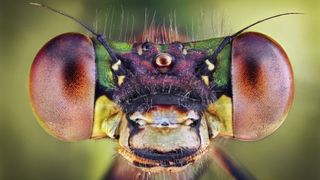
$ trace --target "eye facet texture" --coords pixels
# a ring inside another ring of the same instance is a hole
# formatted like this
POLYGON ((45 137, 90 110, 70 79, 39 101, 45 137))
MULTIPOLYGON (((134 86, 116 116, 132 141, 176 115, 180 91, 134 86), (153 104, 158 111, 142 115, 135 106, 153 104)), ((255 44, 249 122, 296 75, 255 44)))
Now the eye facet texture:
POLYGON ((95 55, 92 41, 86 36, 76 33, 67 33, 58 36, 49 41, 38 53, 33 62, 30 73, 29 85, 30 97, 33 109, 40 123, 45 130, 55 137, 65 141, 72 141, 86 139, 90 138, 93 124, 94 100, 96 76, 95 55))
POLYGON ((286 54, 279 44, 265 35, 258 33, 248 32, 240 35, 233 41, 232 48, 232 63, 231 67, 232 85, 233 109, 233 131, 235 139, 244 140, 256 140, 264 138, 274 132, 282 123, 287 114, 292 102, 294 89, 292 69, 286 54))

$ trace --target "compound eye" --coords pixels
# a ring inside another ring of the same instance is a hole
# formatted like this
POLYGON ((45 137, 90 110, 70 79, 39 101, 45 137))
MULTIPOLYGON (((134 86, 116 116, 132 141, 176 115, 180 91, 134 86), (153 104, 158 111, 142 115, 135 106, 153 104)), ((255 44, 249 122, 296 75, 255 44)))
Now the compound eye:
POLYGON ((279 44, 270 38, 262 34, 250 32, 241 35, 234 39, 232 46, 232 62, 231 73, 232 77, 233 111, 233 133, 235 138, 241 140, 257 140, 265 137, 273 133, 283 122, 287 114, 292 103, 294 89, 293 84, 293 78, 292 69, 286 54, 279 44))
POLYGON ((93 121, 95 84, 96 80, 96 75, 95 55, 92 41, 86 36, 76 33, 66 33, 58 36, 49 41, 38 53, 33 62, 31 67, 29 83, 30 98, 34 112, 37 116, 39 122, 48 133, 57 138, 66 141, 71 141, 87 139, 91 137, 93 121))

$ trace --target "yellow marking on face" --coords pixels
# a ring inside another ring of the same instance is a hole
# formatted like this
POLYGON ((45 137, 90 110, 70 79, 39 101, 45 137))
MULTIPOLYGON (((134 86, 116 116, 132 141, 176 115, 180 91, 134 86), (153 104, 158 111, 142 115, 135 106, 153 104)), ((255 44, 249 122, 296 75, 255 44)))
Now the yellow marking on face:
POLYGON ((121 62, 119 59, 117 62, 112 65, 112 69, 115 71, 118 71, 121 64, 121 62))
POLYGON ((125 76, 118 76, 118 84, 119 86, 124 82, 125 78, 125 76))
POLYGON ((230 97, 223 95, 217 100, 217 101, 209 105, 206 112, 205 113, 209 128, 213 131, 216 131, 219 135, 226 136, 233 136, 232 121, 232 102, 230 97))
POLYGON ((138 50, 138 55, 142 55, 143 53, 143 51, 141 47, 139 47, 138 50))
POLYGON ((215 67, 214 64, 213 64, 208 60, 206 60, 205 63, 207 64, 208 68, 209 71, 213 71, 215 67))
POLYGON ((94 121, 92 133, 91 138, 95 139, 107 137, 114 138, 119 126, 120 121, 123 115, 123 113, 117 105, 105 96, 100 96, 96 101, 95 106, 94 121))
POLYGON ((187 55, 187 49, 184 48, 182 52, 184 54, 182 55, 187 55))
POLYGON ((207 86, 209 86, 209 77, 207 76, 201 76, 202 79, 207 86))
POLYGON ((160 118, 160 119, 164 118, 169 120, 170 122, 175 123, 183 124, 189 120, 192 119, 198 119, 199 117, 193 110, 189 111, 185 111, 185 112, 177 110, 175 106, 166 106, 162 107, 160 106, 142 114, 142 113, 138 111, 134 113, 130 116, 130 119, 135 120, 140 120, 147 124, 147 123, 150 124, 159 122, 159 120, 155 121, 155 120, 160 118))

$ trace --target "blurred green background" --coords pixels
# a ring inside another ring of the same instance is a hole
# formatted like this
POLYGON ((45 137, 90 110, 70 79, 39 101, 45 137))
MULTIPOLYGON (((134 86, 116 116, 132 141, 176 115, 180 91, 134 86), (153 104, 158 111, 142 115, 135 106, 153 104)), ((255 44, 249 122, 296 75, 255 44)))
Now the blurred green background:
MULTIPOLYGON (((49 1, 37 0, 40 2, 65 11, 92 25, 98 19, 98 29, 102 32, 105 15, 114 13, 114 25, 111 29, 112 33, 111 39, 117 39, 122 9, 125 15, 135 16, 135 31, 136 35, 143 30, 145 7, 151 17, 156 10, 156 22, 162 22, 163 18, 175 12, 177 17, 177 22, 181 29, 190 28, 192 23, 199 35, 195 38, 207 38, 212 36, 211 19, 216 30, 221 29, 220 21, 225 23, 223 32, 217 34, 229 34, 257 20, 283 12, 304 12, 306 15, 296 15, 278 18, 251 28, 252 31, 259 31, 271 36, 283 46, 291 60, 294 71, 296 92, 293 106, 284 124, 271 136, 261 141, 255 142, 245 142, 227 141, 223 143, 228 151, 254 174, 259 179, 320 179, 320 137, 319 133, 320 97, 320 87, 319 78, 320 62, 319 37, 320 27, 320 0, 301 1, 293 0, 272 0, 268 1, 242 0, 237 1, 227 0, 202 0, 192 1, 162 0, 128 1, 109 0, 49 1)), ((68 19, 45 10, 28 5, 28 1, 18 0, 13 1, 0 0, 0 77, 1 81, 0 96, 0 179, 99 179, 114 158, 114 145, 109 140, 88 141, 73 143, 60 142, 46 134, 37 123, 32 113, 28 97, 28 76, 31 63, 38 50, 50 39, 59 34, 73 31, 88 34, 83 28, 68 19)))

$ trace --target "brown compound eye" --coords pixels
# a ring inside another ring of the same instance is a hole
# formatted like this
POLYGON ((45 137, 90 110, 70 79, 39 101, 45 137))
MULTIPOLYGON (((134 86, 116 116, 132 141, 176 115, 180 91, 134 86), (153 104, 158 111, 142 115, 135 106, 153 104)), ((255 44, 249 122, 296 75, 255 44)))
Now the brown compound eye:
POLYGON ((49 41, 38 53, 33 62, 30 73, 29 85, 30 97, 33 109, 41 125, 47 132, 55 137, 65 141, 71 141, 87 139, 91 137, 93 123, 94 99, 96 76, 95 54, 92 42, 88 37, 77 33, 67 33, 58 36, 49 41))
POLYGON ((286 54, 279 44, 265 35, 258 33, 248 32, 250 33, 244 33, 234 39, 232 45, 232 61, 231 74, 232 78, 233 122, 233 137, 240 140, 257 140, 266 137, 275 131, 282 123, 292 103, 294 89, 292 69, 286 54))

